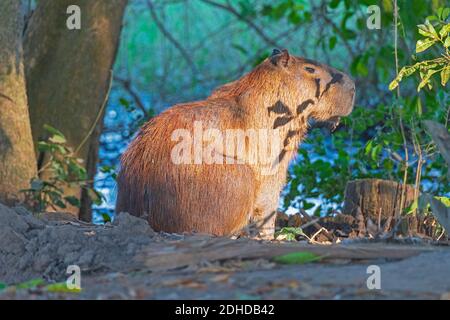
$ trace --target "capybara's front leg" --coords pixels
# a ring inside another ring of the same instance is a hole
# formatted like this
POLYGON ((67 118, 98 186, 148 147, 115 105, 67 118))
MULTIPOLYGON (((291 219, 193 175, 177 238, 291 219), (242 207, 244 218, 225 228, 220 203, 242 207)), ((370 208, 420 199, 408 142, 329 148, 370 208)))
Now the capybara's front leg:
POLYGON ((274 211, 264 213, 261 218, 256 221, 257 227, 257 237, 266 240, 273 240, 274 238, 275 226, 276 214, 276 210, 272 210, 274 211))
POLYGON ((252 220, 256 227, 257 237, 267 240, 272 240, 274 236, 276 215, 277 210, 278 206, 279 194, 279 186, 272 183, 264 183, 257 196, 256 201, 255 209, 253 215, 252 220))

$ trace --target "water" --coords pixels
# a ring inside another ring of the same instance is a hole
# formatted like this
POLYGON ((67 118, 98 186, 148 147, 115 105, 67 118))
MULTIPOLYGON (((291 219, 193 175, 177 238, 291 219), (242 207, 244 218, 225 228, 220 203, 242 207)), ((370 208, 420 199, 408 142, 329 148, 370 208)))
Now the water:
POLYGON ((120 156, 125 150, 132 137, 134 124, 142 118, 142 113, 138 110, 131 112, 126 111, 124 107, 119 102, 119 98, 124 95, 119 88, 114 87, 110 95, 109 103, 106 109, 104 120, 104 128, 100 137, 99 158, 99 162, 94 182, 94 187, 103 194, 104 200, 101 205, 93 205, 93 219, 94 223, 102 223, 104 219, 103 215, 106 214, 113 218, 116 196, 116 182, 113 175, 117 170, 119 164, 120 156), (105 167, 110 168, 110 172, 103 172, 105 167))

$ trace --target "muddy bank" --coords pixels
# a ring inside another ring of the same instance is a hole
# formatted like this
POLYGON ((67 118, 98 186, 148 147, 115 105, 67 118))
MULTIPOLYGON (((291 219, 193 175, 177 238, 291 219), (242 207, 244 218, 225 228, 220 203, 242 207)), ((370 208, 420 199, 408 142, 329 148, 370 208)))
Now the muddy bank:
POLYGON ((235 240, 227 238, 217 238, 204 235, 172 235, 154 232, 144 220, 125 214, 119 215, 112 225, 98 226, 77 221, 73 217, 61 214, 50 214, 37 217, 22 208, 8 208, 0 204, 0 283, 5 283, 11 287, 0 289, 0 299, 205 299, 364 299, 415 298, 436 299, 449 297, 450 283, 447 270, 450 263, 450 251, 448 246, 442 246, 357 242, 352 244, 312 245, 305 242, 265 242, 242 238, 235 240), (79 265, 82 272, 82 291, 78 293, 50 292, 45 288, 47 284, 66 281, 67 265, 79 265), (274 258, 293 252, 310 252, 322 257, 321 261, 311 264, 282 264, 274 262, 274 258), (381 267, 381 290, 368 290, 367 285, 367 267, 374 264, 381 267), (45 279, 45 284, 23 289, 11 285, 37 278, 45 279))
POLYGON ((68 265, 78 264, 85 275, 96 272, 123 271, 133 268, 133 258, 138 250, 154 241, 155 234, 144 220, 125 214, 119 215, 112 225, 102 226, 96 226, 82 223, 64 215, 36 217, 23 208, 19 207, 12 209, 0 204, 0 281, 9 284, 16 283, 34 278, 43 278, 50 281, 59 281, 67 277, 66 272, 68 265))

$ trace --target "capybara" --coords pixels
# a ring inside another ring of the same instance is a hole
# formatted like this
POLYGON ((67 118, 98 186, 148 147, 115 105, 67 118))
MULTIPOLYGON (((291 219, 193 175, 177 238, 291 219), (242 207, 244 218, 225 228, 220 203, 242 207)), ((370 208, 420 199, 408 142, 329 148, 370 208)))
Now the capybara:
POLYGON ((347 75, 332 68, 311 60, 291 55, 287 50, 274 49, 272 54, 254 69, 237 80, 219 87, 205 100, 175 105, 153 118, 144 125, 121 158, 121 165, 117 180, 118 192, 116 211, 146 217, 154 230, 172 233, 195 232, 224 236, 238 233, 250 223, 258 226, 259 237, 268 238, 273 237, 275 217, 281 191, 285 183, 289 163, 296 154, 299 144, 307 133, 309 120, 324 121, 338 121, 340 117, 349 115, 353 108, 355 92, 355 84, 347 75))

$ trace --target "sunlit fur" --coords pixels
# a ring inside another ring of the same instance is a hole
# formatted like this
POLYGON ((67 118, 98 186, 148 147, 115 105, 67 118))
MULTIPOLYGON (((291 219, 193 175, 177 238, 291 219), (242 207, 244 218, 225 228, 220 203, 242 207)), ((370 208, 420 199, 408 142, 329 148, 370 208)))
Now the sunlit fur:
MULTIPOLYGON (((216 89, 206 100, 176 105, 163 112, 146 123, 121 158, 121 168, 118 178, 118 194, 116 212, 128 212, 134 215, 147 217, 150 224, 156 231, 175 232, 198 232, 219 235, 229 235, 237 232, 251 221, 264 219, 277 209, 281 190, 285 183, 289 161, 295 156, 299 144, 307 133, 309 118, 324 121, 349 114, 353 107, 355 88, 353 81, 347 76, 329 67, 303 58, 291 56, 286 50, 272 55, 253 70, 239 79, 216 89), (204 128, 232 129, 273 128, 276 120, 284 115, 269 110, 283 110, 274 106, 278 103, 288 108, 293 119, 275 129, 286 144, 280 152, 281 161, 277 164, 273 175, 264 175, 260 164, 172 164, 171 151, 178 141, 171 141, 172 131, 182 128, 192 131, 194 121, 202 121, 204 128), (342 74, 340 81, 332 81, 333 75, 342 74)), ((270 237, 273 232, 274 219, 273 215, 261 229, 261 236, 270 237)))

